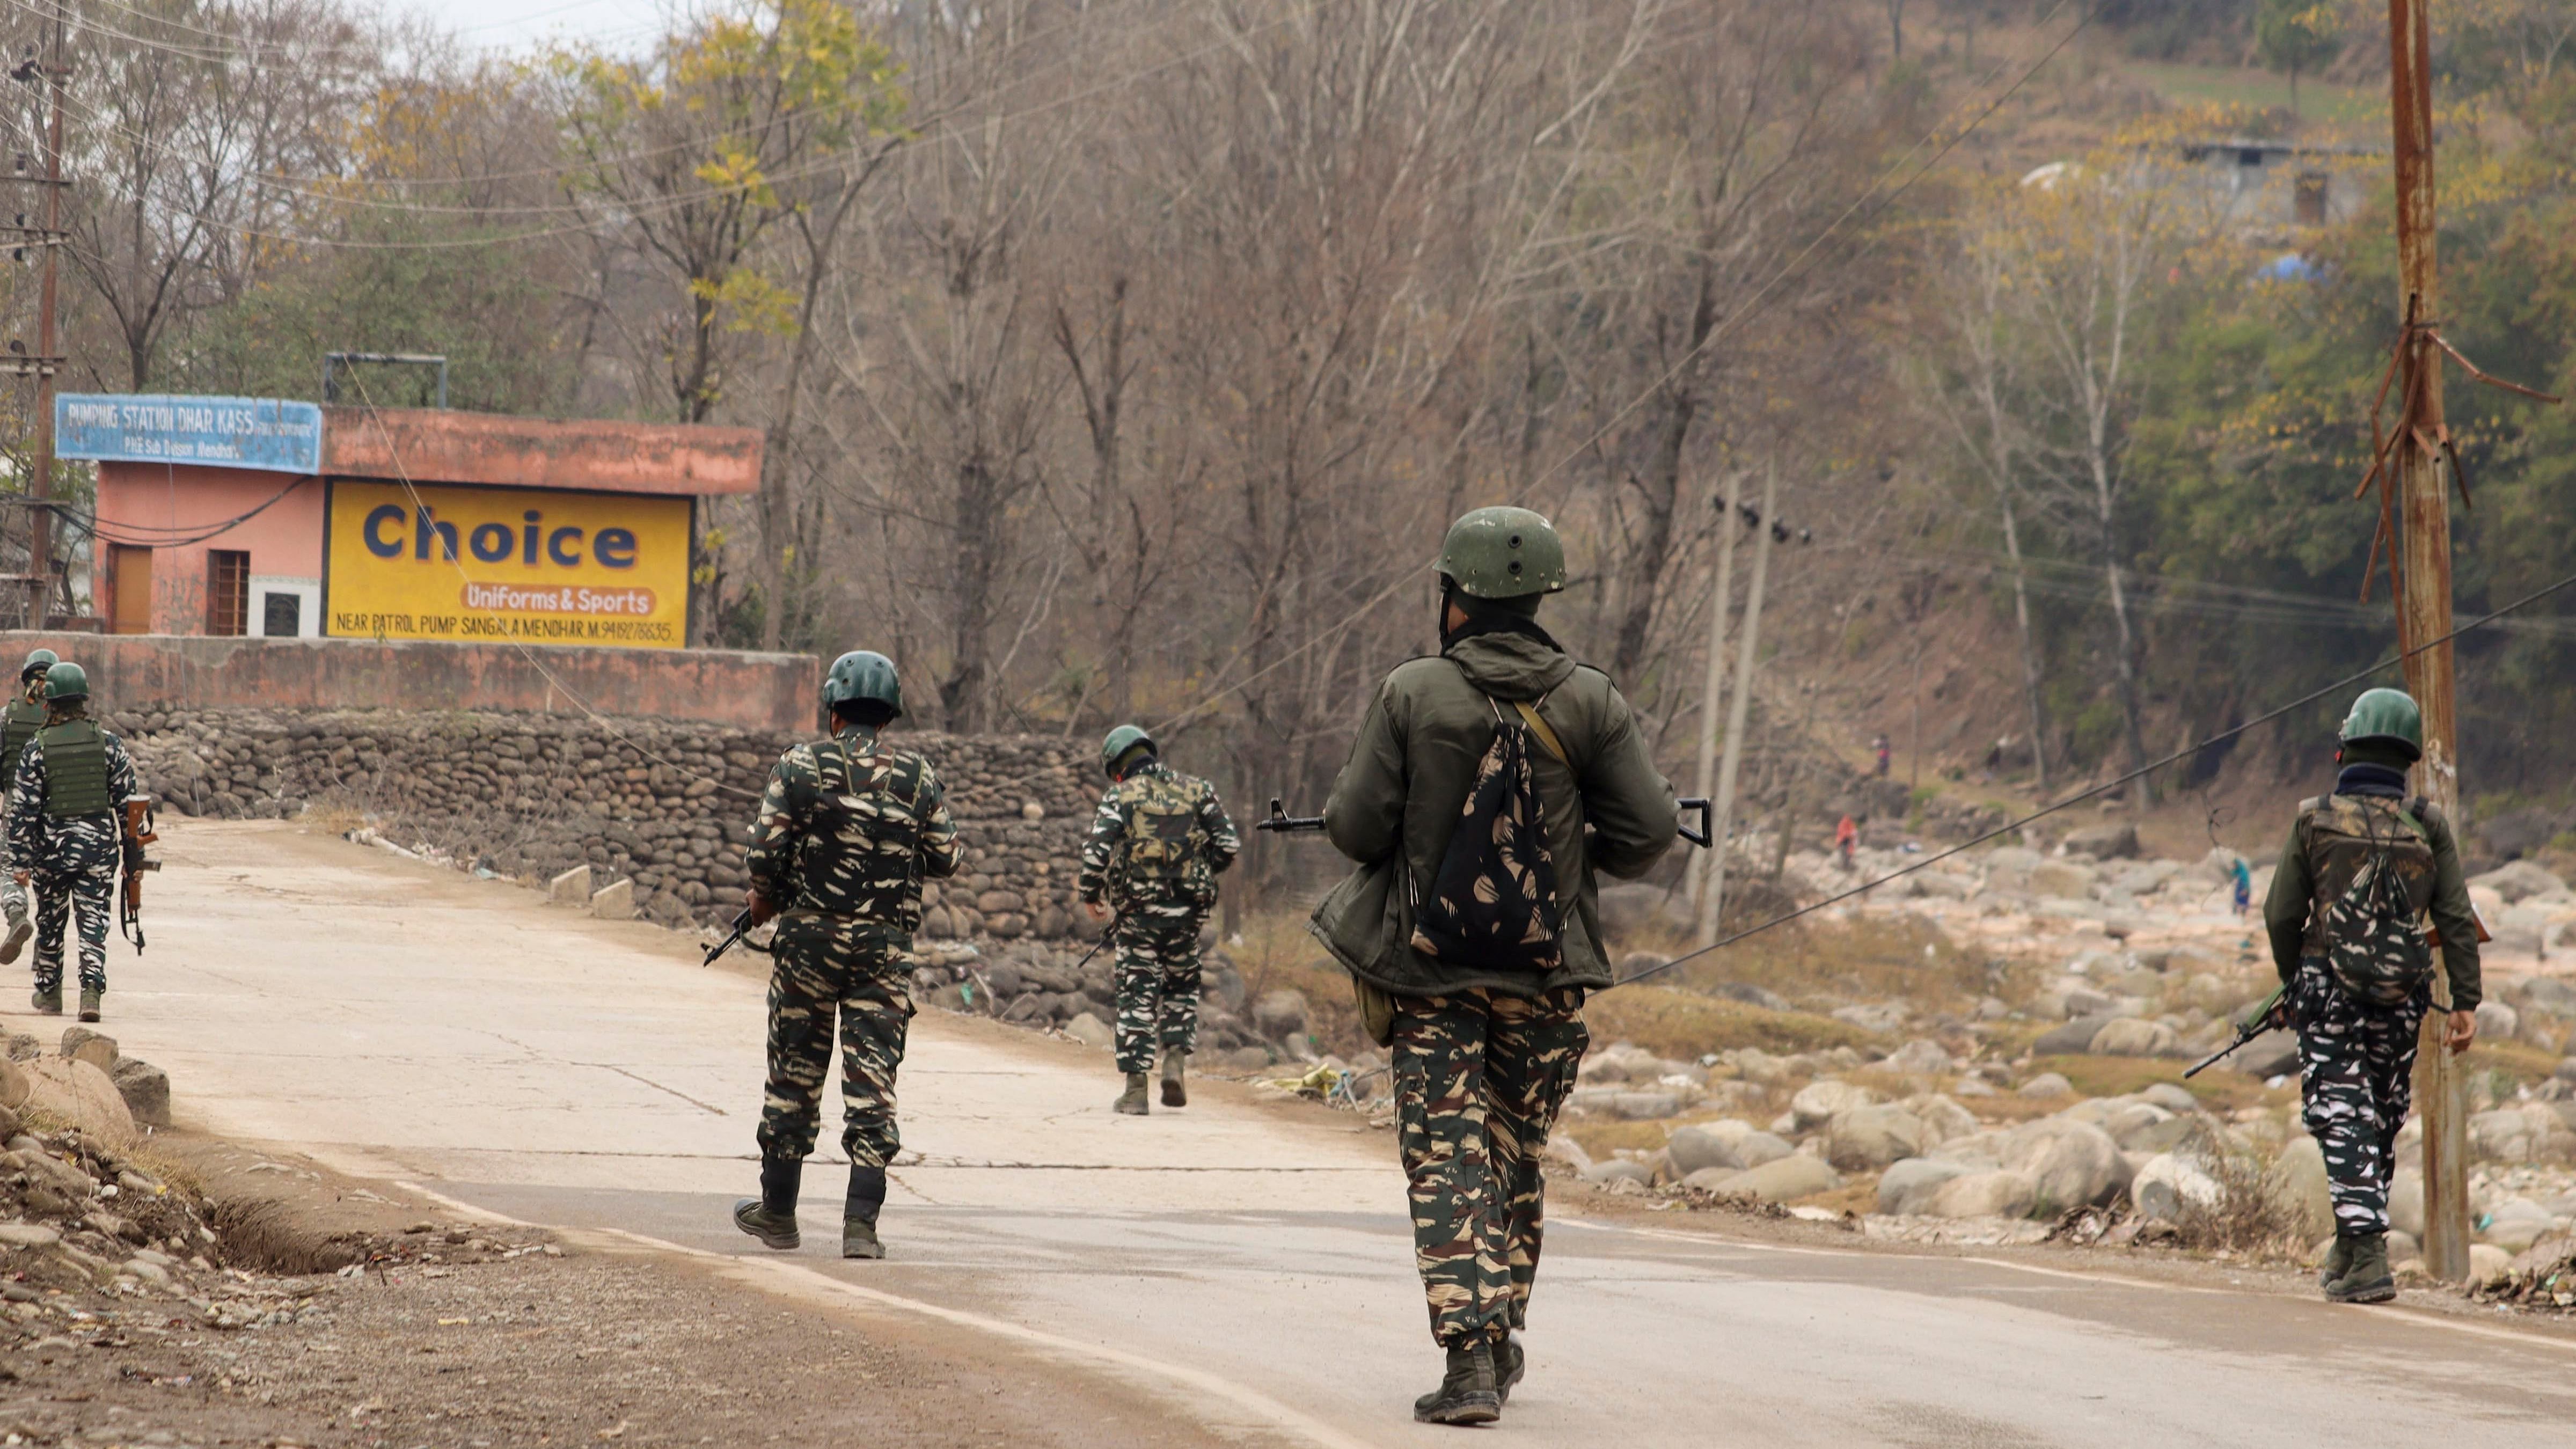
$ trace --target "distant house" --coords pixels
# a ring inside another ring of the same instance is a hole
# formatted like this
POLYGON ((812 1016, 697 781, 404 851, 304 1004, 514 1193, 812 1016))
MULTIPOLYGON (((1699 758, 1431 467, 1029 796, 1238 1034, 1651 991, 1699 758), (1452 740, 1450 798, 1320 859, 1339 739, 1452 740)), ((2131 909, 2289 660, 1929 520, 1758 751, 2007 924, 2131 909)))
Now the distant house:
POLYGON ((2232 197, 2239 224, 2258 230, 2280 232, 2330 225, 2355 216, 2383 166, 2369 163, 2388 154, 2382 149, 2235 138, 2183 142, 2181 156, 2212 186, 2232 197))

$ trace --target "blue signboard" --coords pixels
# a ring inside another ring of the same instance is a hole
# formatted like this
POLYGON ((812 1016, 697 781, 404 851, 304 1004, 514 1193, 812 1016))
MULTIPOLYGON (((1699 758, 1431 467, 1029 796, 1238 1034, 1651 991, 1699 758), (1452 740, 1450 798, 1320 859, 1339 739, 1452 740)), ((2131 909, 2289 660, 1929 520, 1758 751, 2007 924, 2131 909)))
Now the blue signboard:
POLYGON ((322 419, 320 407, 310 402, 226 397, 63 393, 56 398, 56 453, 60 458, 149 463, 180 463, 319 475, 321 465, 322 419))

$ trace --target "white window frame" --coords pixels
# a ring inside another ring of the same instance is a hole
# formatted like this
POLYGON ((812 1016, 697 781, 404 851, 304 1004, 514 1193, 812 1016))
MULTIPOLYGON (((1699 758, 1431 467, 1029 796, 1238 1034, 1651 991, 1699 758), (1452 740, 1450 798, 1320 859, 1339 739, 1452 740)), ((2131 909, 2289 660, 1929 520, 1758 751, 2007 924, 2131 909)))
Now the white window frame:
POLYGON ((249 637, 266 637, 266 597, 271 594, 287 594, 299 598, 299 631, 296 637, 319 638, 322 633, 322 584, 317 578, 252 574, 248 583, 249 600, 246 625, 249 637))

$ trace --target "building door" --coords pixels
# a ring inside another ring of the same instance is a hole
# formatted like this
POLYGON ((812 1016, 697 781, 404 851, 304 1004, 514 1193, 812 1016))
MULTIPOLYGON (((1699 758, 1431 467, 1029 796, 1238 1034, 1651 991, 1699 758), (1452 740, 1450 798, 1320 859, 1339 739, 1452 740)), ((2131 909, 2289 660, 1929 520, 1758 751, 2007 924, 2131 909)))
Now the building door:
POLYGON ((247 551, 229 550, 208 550, 206 633, 211 636, 239 637, 247 635, 249 593, 249 555, 247 551))
POLYGON ((147 634, 152 632, 153 576, 153 551, 146 547, 111 545, 109 558, 110 584, 112 592, 110 630, 117 634, 147 634))

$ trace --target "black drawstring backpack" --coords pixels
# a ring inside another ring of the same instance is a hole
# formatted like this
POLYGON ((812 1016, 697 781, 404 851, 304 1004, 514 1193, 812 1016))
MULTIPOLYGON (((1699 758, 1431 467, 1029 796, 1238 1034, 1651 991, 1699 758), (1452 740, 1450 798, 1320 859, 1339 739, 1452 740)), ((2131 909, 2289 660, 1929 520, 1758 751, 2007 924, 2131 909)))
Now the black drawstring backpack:
POLYGON ((1496 719, 1496 734, 1481 760, 1430 890, 1416 893, 1412 948, 1446 964, 1500 971, 1546 974, 1562 964, 1562 917, 1530 751, 1534 731, 1561 761, 1564 751, 1532 705, 1515 702, 1513 719, 1488 695, 1496 719))

